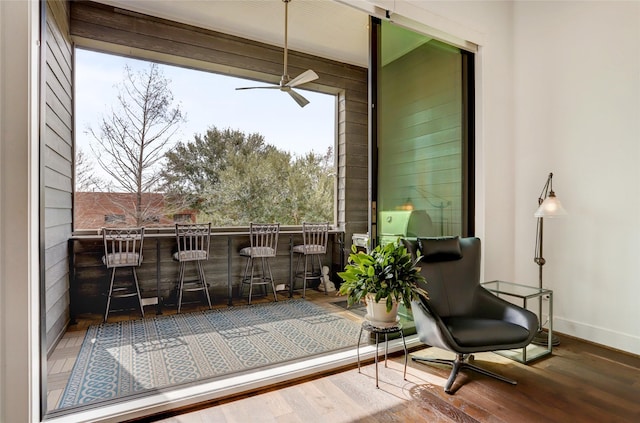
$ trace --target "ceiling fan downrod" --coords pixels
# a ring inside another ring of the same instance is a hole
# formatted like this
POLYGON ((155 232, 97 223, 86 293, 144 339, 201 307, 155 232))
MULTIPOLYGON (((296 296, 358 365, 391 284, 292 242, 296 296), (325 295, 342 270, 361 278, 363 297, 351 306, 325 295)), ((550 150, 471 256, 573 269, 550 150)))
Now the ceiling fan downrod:
POLYGON ((284 21, 285 19, 284 36, 284 57, 283 74, 279 85, 283 86, 289 82, 290 78, 288 74, 288 5, 291 0, 282 0, 285 4, 285 14, 284 21))

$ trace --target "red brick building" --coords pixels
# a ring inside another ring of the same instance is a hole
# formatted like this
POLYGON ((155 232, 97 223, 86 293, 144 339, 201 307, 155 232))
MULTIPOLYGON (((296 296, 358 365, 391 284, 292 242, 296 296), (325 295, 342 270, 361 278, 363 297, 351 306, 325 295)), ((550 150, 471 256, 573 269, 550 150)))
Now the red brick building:
MULTIPOLYGON (((136 226, 135 210, 136 194, 130 193, 102 192, 76 192, 74 202, 74 229, 95 229, 103 227, 115 227, 119 226, 126 227, 136 226)), ((166 205, 164 195, 160 193, 143 193, 141 212, 144 227, 173 226, 175 222, 196 222, 196 212, 192 210, 169 210, 166 205)))

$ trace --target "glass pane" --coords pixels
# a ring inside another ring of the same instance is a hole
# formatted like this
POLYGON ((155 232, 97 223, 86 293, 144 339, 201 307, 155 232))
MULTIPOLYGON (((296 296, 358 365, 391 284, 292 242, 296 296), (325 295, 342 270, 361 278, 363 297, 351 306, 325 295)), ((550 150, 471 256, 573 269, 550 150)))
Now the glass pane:
POLYGON ((279 222, 284 225, 300 225, 305 221, 334 222, 336 167, 334 157, 336 138, 336 95, 295 88, 311 102, 304 109, 279 90, 235 90, 240 87, 269 85, 221 74, 80 49, 75 49, 75 55, 76 149, 74 212, 74 229, 95 229, 105 226, 138 226, 173 227, 175 221, 210 222, 217 227, 245 226, 254 221, 279 222))
POLYGON ((426 236, 459 235, 464 234, 463 221, 463 137, 464 131, 462 57, 460 50, 428 37, 382 21, 381 36, 380 67, 378 71, 378 228, 379 242, 384 243, 401 235, 409 237, 426 236))

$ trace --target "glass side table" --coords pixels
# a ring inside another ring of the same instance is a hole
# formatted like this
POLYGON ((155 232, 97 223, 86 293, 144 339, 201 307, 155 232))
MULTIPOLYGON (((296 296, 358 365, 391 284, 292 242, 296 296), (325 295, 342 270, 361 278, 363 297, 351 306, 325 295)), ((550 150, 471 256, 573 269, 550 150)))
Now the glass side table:
MULTIPOLYGON (((540 303, 546 295, 548 298, 549 323, 548 328, 548 340, 547 345, 536 345, 532 343, 521 349, 494 351, 498 354, 522 363, 527 363, 552 353, 552 338, 553 334, 552 330, 553 312, 553 291, 549 289, 541 289, 537 287, 509 282, 496 280, 480 284, 486 289, 500 297, 504 296, 522 299, 522 306, 526 309, 528 300, 537 298, 540 303)), ((541 315, 537 317, 541 320, 541 315)))

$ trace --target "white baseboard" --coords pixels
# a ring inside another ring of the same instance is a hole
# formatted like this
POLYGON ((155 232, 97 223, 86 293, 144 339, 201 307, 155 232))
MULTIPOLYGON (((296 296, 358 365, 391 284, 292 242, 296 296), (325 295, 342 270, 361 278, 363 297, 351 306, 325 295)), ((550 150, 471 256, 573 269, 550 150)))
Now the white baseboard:
POLYGON ((638 355, 640 355, 640 336, 616 331, 609 329, 557 317, 554 316, 554 322, 553 331, 582 339, 616 349, 638 355))

